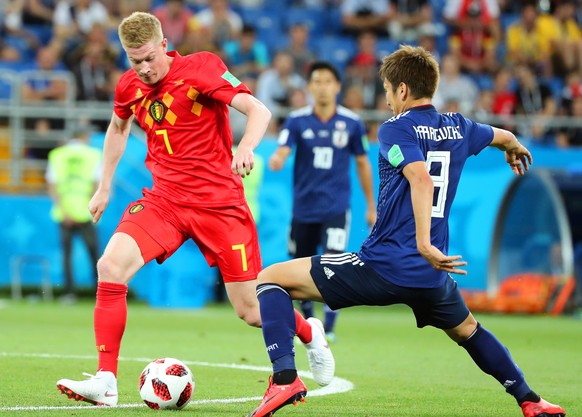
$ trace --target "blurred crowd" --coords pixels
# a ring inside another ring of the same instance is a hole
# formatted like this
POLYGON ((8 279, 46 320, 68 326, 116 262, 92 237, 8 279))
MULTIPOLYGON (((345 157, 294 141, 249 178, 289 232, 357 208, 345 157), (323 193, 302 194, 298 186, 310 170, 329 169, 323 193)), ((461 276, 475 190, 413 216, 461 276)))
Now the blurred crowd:
MULTIPOLYGON (((544 122, 551 116, 582 116, 582 0, 301 0, 4 0, 1 4, 0 69, 66 71, 73 75, 75 100, 111 101, 118 77, 129 67, 117 36, 117 25, 121 19, 134 11, 150 11, 161 20, 164 32, 172 48, 184 54, 205 50, 219 54, 234 73, 277 115, 269 131, 275 136, 285 110, 306 106, 310 100, 305 90, 304 72, 308 63, 316 59, 330 60, 341 71, 343 88, 340 99, 342 104, 357 112, 375 111, 389 115, 377 70, 382 58, 403 43, 421 45, 432 51, 440 62, 442 75, 434 102, 439 111, 459 111, 476 118, 497 118, 498 124, 539 144, 561 147, 582 146, 582 127, 572 123, 561 125, 544 122), (526 127, 510 122, 515 115, 529 117, 526 127)), ((22 90, 22 100, 64 100, 67 96, 68 84, 58 79, 28 81, 22 90)), ((55 121, 36 120, 31 129, 51 129, 55 121)), ((369 139, 374 140, 379 121, 368 118, 369 139)))

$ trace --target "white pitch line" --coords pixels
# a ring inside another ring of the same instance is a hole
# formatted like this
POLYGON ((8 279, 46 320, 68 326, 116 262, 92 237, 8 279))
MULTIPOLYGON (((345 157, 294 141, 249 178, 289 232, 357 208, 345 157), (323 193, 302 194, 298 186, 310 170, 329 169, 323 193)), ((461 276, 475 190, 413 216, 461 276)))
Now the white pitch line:
MULTIPOLYGON (((309 397, 330 395, 342 393, 354 389, 353 383, 343 378, 334 377, 331 383, 324 387, 308 392, 309 397)), ((66 359, 96 360, 97 356, 87 355, 67 355, 36 353, 26 353, 0 352, 0 357, 26 357, 33 358, 66 359)), ((102 407, 87 405, 79 405, 75 406, 24 406, 0 407, 0 411, 37 411, 64 410, 85 409, 100 408, 102 407)), ((260 366, 192 361, 182 360, 185 364, 189 365, 247 370, 255 371, 268 372, 272 371, 271 367, 260 366)), ((194 405, 217 403, 241 403, 262 400, 261 396, 249 397, 217 399, 192 400, 187 406, 194 405)), ((119 357, 119 361, 128 361, 148 363, 155 359, 153 358, 139 358, 119 357)), ((135 404, 121 404, 115 408, 131 408, 146 407, 142 402, 135 404)), ((305 371, 298 371, 299 375, 306 378, 313 379, 312 373, 305 371)))

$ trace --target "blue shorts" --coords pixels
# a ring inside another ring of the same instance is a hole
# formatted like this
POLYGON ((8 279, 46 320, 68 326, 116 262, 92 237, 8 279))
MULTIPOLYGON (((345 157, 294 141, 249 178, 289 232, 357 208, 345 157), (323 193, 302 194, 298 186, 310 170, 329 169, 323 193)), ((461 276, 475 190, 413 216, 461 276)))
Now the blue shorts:
POLYGON ((314 223, 304 223, 293 219, 289 237, 289 254, 291 257, 298 258, 313 256, 319 253, 340 253, 345 251, 349 237, 349 232, 351 216, 350 210, 320 222, 314 223), (317 249, 321 247, 321 252, 317 249))
POLYGON ((311 268, 310 273, 326 304, 333 310, 353 306, 385 306, 395 304, 407 304, 413 311, 418 327, 432 326, 441 329, 451 329, 462 323, 470 313, 455 280, 449 275, 443 285, 437 288, 409 288, 396 285, 378 275, 373 269, 364 264, 356 253, 343 253, 334 255, 312 256, 311 261, 311 268))

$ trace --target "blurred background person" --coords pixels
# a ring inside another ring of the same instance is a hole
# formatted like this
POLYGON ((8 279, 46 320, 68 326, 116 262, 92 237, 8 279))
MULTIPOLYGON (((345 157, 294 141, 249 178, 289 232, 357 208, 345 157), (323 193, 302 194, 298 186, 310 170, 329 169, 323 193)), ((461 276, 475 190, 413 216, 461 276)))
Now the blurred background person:
POLYGON ((96 23, 86 35, 84 40, 73 49, 67 52, 64 57, 64 61, 75 77, 76 85, 77 100, 98 101, 107 101, 112 99, 116 83, 123 70, 117 67, 120 51, 109 43, 107 28, 104 24, 96 23))
POLYGON ((187 6, 185 0, 166 0, 165 3, 155 8, 151 13, 158 18, 162 24, 162 28, 166 37, 170 43, 173 49, 178 49, 186 39, 186 35, 188 31, 189 20, 194 14, 191 9, 187 6))
POLYGON ((109 25, 109 16, 107 8, 99 0, 59 0, 54 11, 53 20, 53 32, 54 34, 53 41, 61 43, 66 51, 79 44, 83 40, 84 36, 90 32, 94 24, 98 23, 107 26, 109 25))
POLYGON ((203 25, 195 13, 188 21, 188 29, 185 37, 185 41, 176 49, 180 54, 185 55, 203 51, 212 52, 224 58, 222 49, 217 43, 214 38, 213 28, 211 26, 203 25))
POLYGON ((480 25, 488 31, 496 43, 503 38, 499 21, 500 15, 500 8, 497 0, 447 0, 443 10, 443 17, 445 22, 453 32, 464 29, 470 29, 475 23, 476 18, 480 20, 480 25))
POLYGON ((19 62, 23 58, 21 51, 17 48, 7 43, 5 39, 8 35, 8 32, 3 20, 0 23, 0 62, 19 62))
POLYGON ((462 73, 458 56, 448 53, 442 57, 440 78, 437 90, 433 100, 434 105, 439 112, 453 111, 450 106, 454 103, 459 106, 457 111, 471 114, 478 99, 479 93, 479 88, 475 81, 470 77, 462 73))
POLYGON ((494 94, 492 90, 488 89, 482 89, 480 91, 478 100, 476 104, 473 111, 473 116, 476 120, 481 121, 485 121, 489 120, 492 115, 493 117, 493 112, 494 94))
POLYGON ((557 102, 549 86, 539 80, 529 66, 525 65, 519 65, 514 71, 517 81, 515 115, 528 116, 528 122, 520 127, 520 134, 540 144, 549 145, 553 144, 555 131, 553 127, 546 126, 546 119, 557 115, 557 102))
POLYGON ((497 43, 500 35, 493 32, 494 25, 488 24, 488 20, 483 18, 484 11, 480 3, 476 2, 470 5, 466 11, 463 24, 455 26, 449 38, 449 50, 458 57, 462 72, 479 75, 484 75, 492 73, 496 69, 497 63, 496 54, 497 43))
POLYGON ((281 49, 292 56, 294 64, 294 71, 303 76, 306 74, 309 64, 316 60, 316 55, 309 45, 310 28, 306 23, 295 22, 288 28, 288 45, 281 49))
POLYGON ((560 109, 561 115, 567 115, 571 113, 571 109, 573 101, 578 97, 582 95, 582 72, 576 71, 572 71, 565 77, 564 86, 562 89, 560 96, 560 109))
POLYGON ((500 67, 493 76, 493 88, 494 94, 493 101, 493 113, 498 116, 502 116, 506 117, 510 116, 514 113, 517 100, 515 90, 512 84, 514 80, 512 70, 508 67, 500 67))
POLYGON ((201 26, 211 31, 212 37, 215 44, 220 47, 227 41, 238 38, 243 28, 243 21, 240 15, 231 8, 228 0, 208 0, 208 6, 196 14, 196 19, 201 26))
MULTIPOLYGON (((556 134, 556 145, 561 148, 578 147, 582 147, 582 126, 565 126, 560 128, 556 134)), ((572 101, 571 106, 567 114, 578 121, 582 120, 582 96, 578 95, 572 101)))
POLYGON ((492 75, 493 79, 492 92, 492 111, 494 116, 502 118, 504 121, 500 123, 494 125, 516 133, 515 125, 511 122, 515 109, 517 101, 512 70, 506 66, 502 66, 492 75))
POLYGON ((421 33, 433 32, 434 34, 438 30, 433 22, 433 10, 431 0, 390 0, 391 10, 391 16, 388 25, 389 34, 390 38, 396 41, 418 43, 421 33))
POLYGON ((107 9, 112 27, 116 27, 120 22, 123 17, 127 16, 135 11, 141 11, 146 12, 152 10, 152 4, 153 0, 101 0, 107 9))
MULTIPOLYGON (((32 69, 39 72, 33 74, 29 73, 26 79, 22 84, 22 99, 24 103, 32 103, 39 106, 44 102, 50 105, 56 103, 64 104, 67 99, 72 97, 72 90, 74 86, 69 81, 68 72, 62 60, 60 50, 54 43, 38 50, 32 69)), ((46 118, 40 115, 25 119, 25 127, 33 132, 41 140, 55 130, 62 130, 66 124, 64 118, 46 118)), ((26 156, 35 159, 46 159, 49 149, 49 143, 43 146, 29 146, 26 150, 26 156)))
POLYGON ((0 24, 1 42, 5 47, 12 47, 17 50, 18 54, 21 59, 31 58, 27 54, 33 55, 36 50, 40 47, 42 43, 36 34, 30 30, 30 25, 25 22, 27 4, 26 0, 6 0, 0 3, 0 24), (9 45, 8 42, 17 40, 17 44, 9 45))
POLYGON ((391 18, 391 12, 389 0, 343 0, 340 7, 342 23, 342 29, 344 34, 356 36, 365 31, 371 31, 375 33, 379 36, 388 36, 388 32, 387 28, 391 18))
POLYGON ((64 291, 62 302, 74 302, 77 296, 73 272, 72 259, 73 239, 76 234, 82 238, 91 259, 91 276, 96 286, 97 278, 98 242, 96 229, 88 209, 89 202, 97 186, 100 176, 101 168, 101 151, 88 145, 90 131, 88 127, 80 127, 72 139, 65 144, 50 151, 48 158, 46 177, 49 194, 53 203, 51 214, 54 221, 59 225, 63 255, 64 291))
MULTIPOLYGON (((313 105, 289 113, 279 137, 279 147, 269 159, 269 168, 274 171, 280 171, 295 147, 293 183, 293 210, 289 241, 289 254, 295 259, 318 254, 320 249, 325 254, 345 252, 348 243, 351 215, 350 207, 351 191, 350 169, 351 157, 355 158, 358 177, 366 200, 367 209, 365 213, 366 221, 370 227, 375 221, 376 216, 371 167, 367 154, 368 146, 365 126, 359 116, 336 102, 341 86, 339 71, 330 64, 322 61, 316 61, 311 65, 307 74, 307 88, 313 99, 313 105)), ((335 341, 335 325, 337 313, 324 304, 324 329, 329 341, 335 341)), ((301 310, 305 317, 314 317, 314 307, 312 301, 301 302, 301 310)))
POLYGON ((283 108, 289 106, 290 102, 290 95, 293 90, 305 87, 305 82, 302 76, 294 72, 294 67, 293 58, 288 52, 280 51, 274 56, 271 68, 267 69, 260 74, 257 80, 256 91, 256 97, 266 105, 274 114, 279 116, 283 108))
POLYGON ((342 100, 341 104, 345 107, 357 113, 365 111, 365 103, 364 96, 362 90, 358 85, 352 85, 344 89, 342 93, 342 100))
POLYGON ((223 46, 226 62, 233 74, 240 78, 251 78, 256 79, 262 71, 269 67, 270 61, 268 49, 265 43, 257 38, 256 32, 253 26, 245 24, 238 39, 227 41, 223 46))
POLYGON ((422 47, 431 53, 439 65, 441 61, 441 48, 438 47, 436 37, 438 33, 438 30, 424 30, 419 32, 418 45, 422 47))
POLYGON ((383 95, 383 87, 378 76, 378 69, 381 61, 377 54, 377 35, 371 31, 364 31, 357 36, 357 49, 354 55, 349 61, 345 73, 344 89, 356 86, 362 90, 366 110, 367 109, 373 109, 376 104, 376 100, 379 95, 383 95))
POLYGON ((38 25, 44 27, 51 26, 52 24, 53 16, 57 1, 55 0, 23 0, 22 19, 24 25, 38 25))
POLYGON ((540 18, 541 14, 538 10, 538 5, 536 0, 524 0, 522 6, 519 20, 509 25, 505 34, 506 50, 506 62, 511 65, 516 65, 523 64, 529 66, 536 75, 541 75, 548 76, 552 74, 551 55, 551 41, 556 35, 555 28, 551 20, 540 18))
POLYGON ((576 21, 576 0, 553 0, 552 5, 552 11, 551 15, 545 15, 544 18, 550 20, 548 25, 555 24, 556 36, 551 39, 552 59, 553 75, 563 77, 572 71, 582 71, 582 31, 580 28, 580 23, 576 21))

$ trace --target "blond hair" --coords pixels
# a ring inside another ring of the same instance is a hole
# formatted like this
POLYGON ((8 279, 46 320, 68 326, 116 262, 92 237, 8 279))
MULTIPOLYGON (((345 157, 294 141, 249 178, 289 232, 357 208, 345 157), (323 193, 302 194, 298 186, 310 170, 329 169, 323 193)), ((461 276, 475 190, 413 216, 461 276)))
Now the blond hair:
POLYGON ((427 98, 432 98, 437 88, 440 76, 438 63, 430 52, 421 47, 415 47, 407 45, 401 45, 399 49, 385 58, 379 70, 379 74, 382 80, 390 83, 394 93, 398 87, 402 83, 406 84, 410 90, 411 94, 414 99, 427 98))
POLYGON ((138 48, 150 42, 161 42, 164 38, 162 30, 161 23, 157 17, 149 13, 143 12, 133 12, 132 14, 123 19, 118 28, 118 33, 121 43, 124 48, 138 48))

